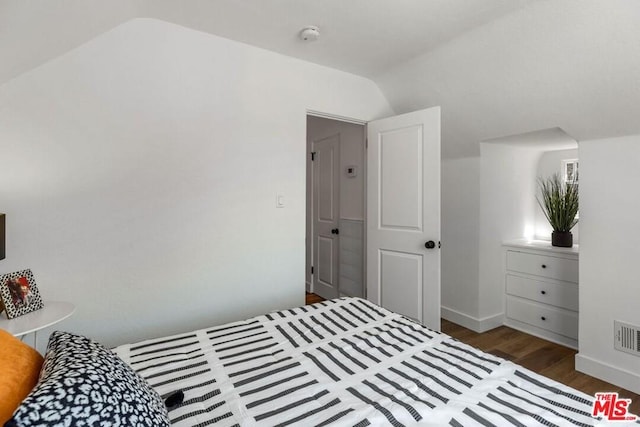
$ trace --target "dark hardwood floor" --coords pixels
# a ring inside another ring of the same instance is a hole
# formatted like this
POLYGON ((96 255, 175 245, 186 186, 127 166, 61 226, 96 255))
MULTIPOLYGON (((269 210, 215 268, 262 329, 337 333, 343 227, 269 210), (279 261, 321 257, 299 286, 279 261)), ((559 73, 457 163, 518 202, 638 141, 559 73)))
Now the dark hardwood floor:
POLYGON ((312 304, 319 302, 326 300, 320 296, 319 295, 307 292, 306 293, 306 303, 307 305, 312 304))
POLYGON ((597 392, 618 392, 621 397, 632 399, 630 411, 635 414, 640 414, 640 395, 634 393, 575 370, 575 350, 545 340, 504 326, 499 327, 484 333, 477 333, 446 320, 442 319, 441 328, 443 332, 465 343, 480 349, 486 352, 512 361, 537 373, 579 390, 592 396, 597 392))
MULTIPOLYGON (((632 414, 640 414, 640 395, 582 373, 575 370, 575 350, 542 339, 504 326, 482 333, 478 333, 446 320, 442 319, 441 328, 443 332, 467 344, 480 349, 486 352, 511 361, 525 367, 530 370, 591 395, 597 392, 618 392, 620 397, 632 399, 632 403, 629 409, 632 414)), ((311 304, 323 301, 323 298, 315 294, 306 293, 306 303, 311 304)))

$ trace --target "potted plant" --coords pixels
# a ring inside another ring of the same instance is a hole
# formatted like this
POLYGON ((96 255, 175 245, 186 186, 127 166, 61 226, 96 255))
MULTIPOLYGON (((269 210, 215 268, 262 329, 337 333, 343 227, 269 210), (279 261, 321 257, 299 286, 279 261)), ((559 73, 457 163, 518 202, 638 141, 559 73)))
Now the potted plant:
POLYGON ((576 217, 579 208, 578 183, 564 183, 557 173, 546 179, 538 178, 538 185, 540 192, 537 200, 545 216, 553 229, 552 236, 552 245, 559 247, 572 247, 573 243, 573 237, 570 230, 577 224, 578 220, 576 217))

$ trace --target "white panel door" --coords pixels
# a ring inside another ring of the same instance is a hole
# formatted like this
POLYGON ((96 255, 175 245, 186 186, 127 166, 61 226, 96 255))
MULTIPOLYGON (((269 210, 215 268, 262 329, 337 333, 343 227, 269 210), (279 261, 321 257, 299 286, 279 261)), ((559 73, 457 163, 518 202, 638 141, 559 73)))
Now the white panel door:
POLYGON ((427 109, 371 122, 368 125, 367 231, 367 296, 369 300, 391 310, 408 316, 435 330, 440 330, 440 107, 427 109))
POLYGON ((340 166, 339 159, 340 139, 339 135, 335 135, 313 142, 314 159, 313 164, 314 182, 313 213, 313 230, 314 260, 313 289, 315 293, 325 298, 329 299, 338 297, 338 273, 339 231, 338 227, 339 217, 339 181, 340 166))

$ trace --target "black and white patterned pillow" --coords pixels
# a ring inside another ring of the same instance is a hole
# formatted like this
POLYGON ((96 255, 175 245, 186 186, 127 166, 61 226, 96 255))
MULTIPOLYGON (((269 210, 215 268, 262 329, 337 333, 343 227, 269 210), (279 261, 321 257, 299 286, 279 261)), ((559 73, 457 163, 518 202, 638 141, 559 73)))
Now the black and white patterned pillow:
POLYGON ((13 418, 6 423, 4 427, 59 426, 99 426, 103 427, 134 426, 149 426, 158 427, 170 425, 163 400, 145 381, 114 353, 101 345, 85 337, 69 333, 56 331, 50 337, 44 363, 38 383, 14 414, 13 418))

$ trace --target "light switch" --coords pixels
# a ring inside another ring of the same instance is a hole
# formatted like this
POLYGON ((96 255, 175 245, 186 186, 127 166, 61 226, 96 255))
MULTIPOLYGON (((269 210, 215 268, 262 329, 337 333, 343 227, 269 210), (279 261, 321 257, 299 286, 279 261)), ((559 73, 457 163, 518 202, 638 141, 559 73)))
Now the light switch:
POLYGON ((283 208, 285 205, 285 199, 284 195, 280 194, 277 194, 276 199, 276 207, 279 208, 283 208))

